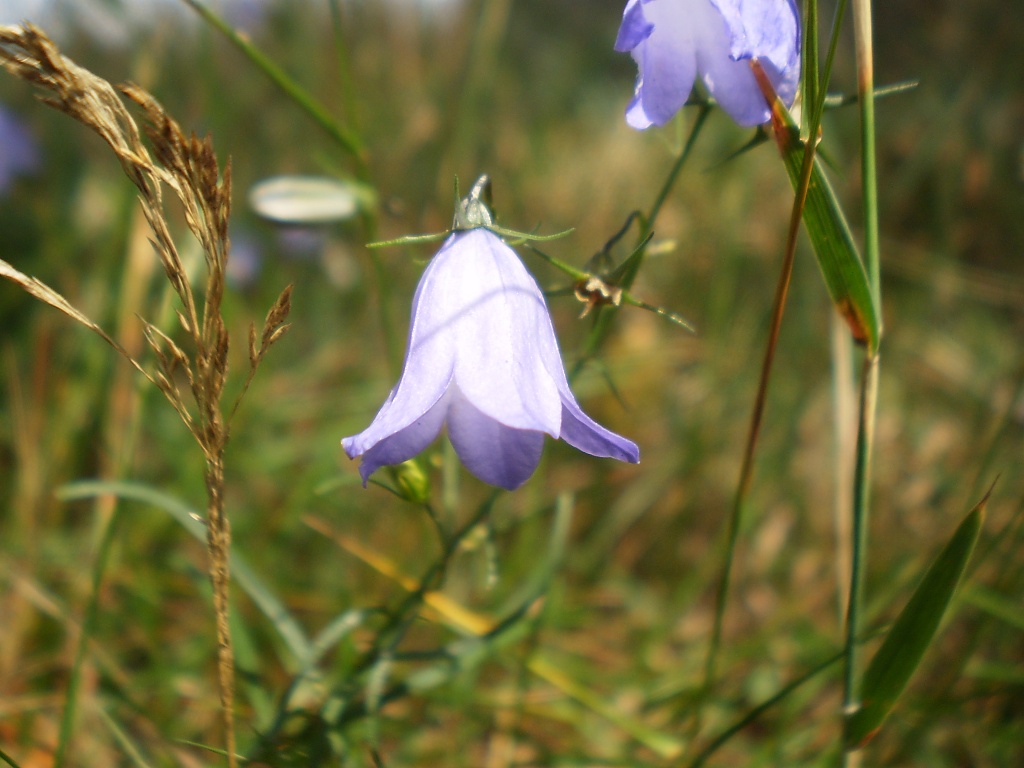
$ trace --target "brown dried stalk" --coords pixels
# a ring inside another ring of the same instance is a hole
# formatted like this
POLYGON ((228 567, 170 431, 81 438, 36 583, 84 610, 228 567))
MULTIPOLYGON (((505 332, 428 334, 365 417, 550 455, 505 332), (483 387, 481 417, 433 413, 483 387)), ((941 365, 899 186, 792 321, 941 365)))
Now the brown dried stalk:
MULTIPOLYGON (((41 100, 91 128, 110 146, 139 193, 140 204, 153 233, 153 245, 180 303, 176 316, 188 342, 186 351, 169 334, 142 318, 145 336, 157 359, 154 371, 133 358, 120 344, 51 288, 0 260, 0 276, 15 282, 32 295, 58 309, 100 335, 165 395, 199 445, 206 461, 207 518, 209 571, 213 589, 218 645, 218 675, 229 766, 237 766, 234 724, 234 660, 228 621, 230 525, 224 510, 224 452, 229 435, 230 417, 225 420, 220 402, 227 376, 229 340, 221 312, 229 250, 230 164, 220 170, 210 138, 188 137, 152 96, 134 84, 120 86, 122 94, 141 107, 146 119, 145 130, 153 146, 155 161, 141 140, 139 130, 116 90, 107 82, 62 56, 54 43, 38 28, 28 23, 22 27, 0 26, 0 66, 48 92, 41 100), (171 190, 183 206, 187 227, 202 245, 206 266, 206 282, 200 310, 168 225, 162 193, 163 186, 171 190), (184 375, 190 397, 186 397, 178 383, 184 375)), ((250 368, 241 393, 230 411, 232 416, 268 349, 286 332, 291 290, 289 286, 268 312, 258 347, 255 324, 250 328, 249 351, 250 368)))

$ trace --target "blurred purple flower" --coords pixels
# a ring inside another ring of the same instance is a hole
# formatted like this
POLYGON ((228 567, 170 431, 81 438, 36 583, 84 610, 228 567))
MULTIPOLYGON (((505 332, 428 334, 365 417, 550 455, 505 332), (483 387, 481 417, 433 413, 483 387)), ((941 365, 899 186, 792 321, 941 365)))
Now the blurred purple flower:
POLYGON ((320 258, 327 244, 329 234, 324 226, 317 226, 283 225, 275 229, 277 243, 280 248, 282 256, 287 259, 301 261, 314 260, 320 258))
POLYGON ((491 231, 481 227, 452 233, 424 272, 413 300, 411 328, 402 376, 368 429, 341 442, 350 459, 362 455, 360 470, 364 485, 371 474, 382 465, 402 463, 427 448, 446 423, 454 450, 471 473, 486 483, 514 490, 532 475, 540 460, 545 433, 592 455, 637 463, 640 455, 636 444, 598 425, 581 410, 568 385, 551 320, 541 291, 513 250, 491 231))
POLYGON ((40 162, 39 150, 35 139, 21 120, 0 105, 0 195, 4 194, 16 176, 33 173, 38 167, 40 162))
POLYGON ((244 290, 253 286, 258 279, 263 265, 263 254, 258 240, 246 233, 231 236, 231 249, 226 271, 226 276, 230 284, 237 289, 244 290))
POLYGON ((795 96, 800 74, 800 24, 795 0, 628 0, 615 44, 615 51, 631 53, 639 68, 635 95, 626 112, 627 122, 636 130, 666 123, 685 103, 699 74, 712 98, 740 125, 751 126, 766 122, 771 115, 747 61, 756 57, 784 102, 789 106, 795 96))

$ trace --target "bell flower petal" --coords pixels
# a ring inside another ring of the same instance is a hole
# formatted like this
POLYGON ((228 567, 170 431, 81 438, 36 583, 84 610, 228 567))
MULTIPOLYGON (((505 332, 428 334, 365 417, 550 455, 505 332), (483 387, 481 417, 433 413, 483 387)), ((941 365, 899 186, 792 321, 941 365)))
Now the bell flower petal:
MULTIPOLYGON (((457 351, 454 377, 465 397, 483 413, 509 427, 544 431, 557 438, 562 414, 558 390, 545 365, 551 363, 552 348, 544 343, 549 339, 554 343, 554 332, 541 290, 513 250, 498 237, 486 229, 479 228, 454 235, 459 246, 437 256, 444 260, 437 265, 438 281, 443 281, 450 291, 444 298, 448 305, 442 312, 453 320, 449 327, 457 351)), ((555 342, 553 353, 561 367, 555 342)))
MULTIPOLYGON (((343 447, 350 458, 359 455, 363 456, 360 468, 360 473, 364 486, 372 473, 382 466, 399 464, 412 458, 425 449, 439 435, 448 411, 449 391, 422 415, 407 426, 376 441, 371 436, 367 439, 368 430, 355 438, 346 438, 342 441, 343 447)), ((375 419, 374 426, 378 425, 375 419)))
POLYGON ((636 129, 665 124, 682 106, 691 93, 695 78, 699 75, 713 98, 739 125, 750 126, 766 122, 771 114, 747 61, 757 57, 784 103, 791 104, 796 93, 800 71, 800 27, 795 0, 630 0, 624 11, 615 50, 631 53, 639 68, 635 95, 626 112, 627 122, 636 129))
POLYGON ((364 483, 379 466, 403 462, 428 447, 445 423, 456 453, 474 476, 493 485, 514 490, 531 476, 540 460, 544 434, 559 438, 592 455, 637 462, 640 454, 634 443, 600 426, 582 412, 569 387, 542 291, 512 249, 486 228, 477 228, 452 234, 425 270, 414 297, 408 346, 402 376, 368 429, 341 442, 349 458, 362 457, 360 472, 364 483))
POLYGON ((489 484, 511 490, 520 486, 532 475, 540 461, 544 439, 544 432, 509 427, 486 415, 459 393, 454 398, 447 417, 448 434, 454 448, 461 461, 474 476, 489 484))

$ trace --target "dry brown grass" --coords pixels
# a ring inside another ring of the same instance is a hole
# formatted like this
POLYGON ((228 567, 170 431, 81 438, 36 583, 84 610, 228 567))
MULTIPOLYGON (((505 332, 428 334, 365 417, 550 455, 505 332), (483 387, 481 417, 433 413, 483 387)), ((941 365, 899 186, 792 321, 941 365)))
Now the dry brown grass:
POLYGON ((11 73, 45 91, 41 100, 90 128, 108 144, 139 193, 139 201, 152 233, 151 241, 180 304, 176 311, 179 328, 165 331, 141 317, 144 334, 155 357, 155 366, 136 359, 114 338, 46 284, 0 260, 0 274, 98 334, 161 391, 195 439, 206 461, 208 571, 213 587, 217 637, 219 688, 229 766, 237 765, 234 725, 234 655, 228 622, 230 525, 224 509, 224 452, 230 435, 230 420, 266 352, 286 331, 292 289, 286 287, 269 311, 259 335, 253 323, 248 337, 250 369, 241 393, 226 417, 221 401, 228 375, 229 335, 221 312, 230 247, 228 224, 231 208, 230 162, 220 169, 210 137, 188 136, 152 96, 137 85, 125 84, 119 89, 63 56, 45 32, 29 23, 21 27, 0 27, 0 62, 11 73), (165 186, 181 204, 188 229, 200 243, 206 264, 206 284, 198 300, 172 234, 163 193, 165 186), (141 107, 155 159, 143 144, 138 125, 125 106, 124 97, 141 107), (181 331, 187 341, 181 345, 172 338, 181 331))

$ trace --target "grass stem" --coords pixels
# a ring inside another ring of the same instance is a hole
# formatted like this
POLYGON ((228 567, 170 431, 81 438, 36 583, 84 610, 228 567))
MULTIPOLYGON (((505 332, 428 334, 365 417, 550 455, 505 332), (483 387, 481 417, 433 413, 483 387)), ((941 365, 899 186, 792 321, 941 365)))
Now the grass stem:
POLYGON ((805 145, 802 165, 791 214, 785 249, 774 300, 768 336, 763 357, 760 376, 734 499, 726 533, 726 550, 715 598, 714 618, 693 725, 694 734, 700 730, 703 703, 714 686, 718 653, 720 649, 725 611, 731 586, 731 574, 753 472, 753 466, 767 398, 767 393, 794 266, 797 238, 805 207, 814 163, 816 142, 808 141, 805 145))
POLYGON ((95 625, 98 609, 100 591, 115 536, 118 508, 115 507, 112 515, 106 518, 91 575, 91 590, 81 627, 68 682, 65 703, 60 724, 53 765, 57 768, 64 766, 68 749, 73 732, 86 649, 95 625))
MULTIPOLYGON (((854 478, 851 544, 851 565, 846 620, 844 653, 845 659, 843 710, 845 719, 850 717, 861 707, 860 692, 862 674, 856 639, 861 633, 864 620, 864 574, 866 570, 870 508, 871 466, 876 417, 879 374, 879 358, 877 354, 865 358, 862 374, 856 462, 854 478)), ((865 266, 875 305, 881 312, 878 226, 877 176, 875 154, 875 134, 871 0, 853 0, 853 10, 861 127, 861 155, 865 266)), ((859 751, 844 751, 843 765, 848 766, 860 765, 859 751)))

